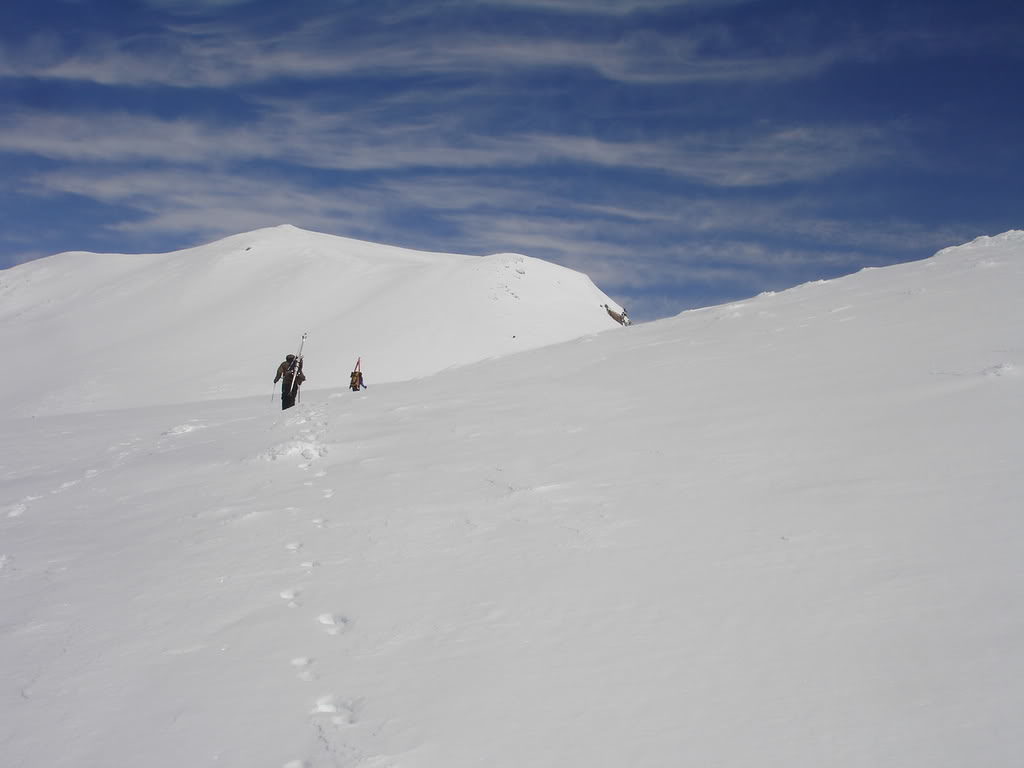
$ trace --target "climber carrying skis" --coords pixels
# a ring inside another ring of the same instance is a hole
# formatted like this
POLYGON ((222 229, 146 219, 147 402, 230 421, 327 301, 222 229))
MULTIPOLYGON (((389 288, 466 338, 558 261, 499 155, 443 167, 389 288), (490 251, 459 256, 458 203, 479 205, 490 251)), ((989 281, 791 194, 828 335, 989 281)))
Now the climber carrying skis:
POLYGON ((607 304, 602 305, 606 310, 609 316, 621 325, 626 326, 631 325, 631 321, 625 308, 622 309, 621 313, 615 311, 607 304))
POLYGON ((351 374, 349 388, 353 391, 357 392, 361 389, 366 389, 367 387, 363 380, 363 374, 361 370, 361 356, 357 361, 351 374))
POLYGON ((279 365, 274 382, 282 381, 282 411, 295 405, 300 386, 306 378, 303 372, 303 364, 302 349, 306 337, 304 333, 298 355, 288 354, 285 360, 279 365))

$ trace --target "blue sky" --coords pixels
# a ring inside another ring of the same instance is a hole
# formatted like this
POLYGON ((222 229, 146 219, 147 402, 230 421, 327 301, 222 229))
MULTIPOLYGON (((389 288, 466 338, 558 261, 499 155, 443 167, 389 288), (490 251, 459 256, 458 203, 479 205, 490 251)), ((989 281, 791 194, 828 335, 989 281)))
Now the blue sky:
POLYGON ((1024 227, 1024 4, 1010 1, 884 0, 826 3, 815 0, 429 0, 11 0, 0 5, 0 268, 65 250, 140 252, 176 250, 234 233, 280 223, 393 245, 464 253, 521 252, 583 270, 641 320, 875 266, 919 258, 974 237, 1024 227))

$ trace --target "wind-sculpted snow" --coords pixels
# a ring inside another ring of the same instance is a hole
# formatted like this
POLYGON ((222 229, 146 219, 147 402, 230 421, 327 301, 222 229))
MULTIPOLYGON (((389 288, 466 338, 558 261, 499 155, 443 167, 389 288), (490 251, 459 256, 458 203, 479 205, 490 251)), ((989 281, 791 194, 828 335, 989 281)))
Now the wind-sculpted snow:
POLYGON ((259 459, 268 461, 297 456, 309 461, 323 457, 330 451, 325 441, 326 430, 325 405, 320 405, 309 409, 291 410, 284 420, 285 425, 293 430, 292 437, 274 445, 258 454, 259 459))
POLYGON ((197 248, 165 254, 133 255, 65 253, 0 271, 0 347, 6 360, 17 360, 18 374, 0 378, 0 393, 11 412, 22 414, 77 412, 271 394, 273 373, 286 354, 297 350, 302 333, 308 330, 306 391, 345 386, 354 363, 360 356, 368 385, 410 379, 473 362, 559 342, 616 327, 600 305, 611 301, 583 274, 514 253, 480 257, 418 252, 299 230, 285 226, 239 235, 197 248))
POLYGON ((0 743, 4 766, 223 766, 227 768, 451 768, 735 766, 862 768, 1016 768, 1024 751, 1024 610, 1020 602, 1024 439, 1024 233, 1009 233, 899 267, 880 269, 489 361, 414 381, 304 393, 302 403, 283 414, 267 396, 36 418, 5 418, 0 424, 0 743))

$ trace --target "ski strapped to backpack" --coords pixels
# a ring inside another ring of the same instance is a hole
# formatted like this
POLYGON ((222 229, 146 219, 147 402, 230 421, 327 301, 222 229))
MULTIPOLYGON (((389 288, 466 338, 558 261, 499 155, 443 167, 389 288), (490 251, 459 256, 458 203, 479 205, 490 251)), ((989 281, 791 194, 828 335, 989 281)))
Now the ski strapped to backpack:
POLYGON ((304 332, 301 338, 298 354, 293 359, 288 369, 291 374, 291 390, 289 394, 294 396, 298 383, 298 377, 302 374, 303 364, 303 350, 305 341, 309 332, 304 332))

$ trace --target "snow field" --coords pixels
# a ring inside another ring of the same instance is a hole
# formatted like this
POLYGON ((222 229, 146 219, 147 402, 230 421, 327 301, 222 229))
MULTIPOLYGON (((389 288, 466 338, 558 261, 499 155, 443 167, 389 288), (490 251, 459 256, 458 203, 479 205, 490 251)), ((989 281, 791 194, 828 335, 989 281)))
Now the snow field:
POLYGON ((1016 766, 1024 745, 1017 723, 1024 699, 1024 615, 1019 606, 1022 484, 1017 459, 1024 449, 1023 234, 1011 233, 940 254, 932 260, 857 275, 477 364, 411 382, 375 385, 363 392, 312 390, 288 413, 261 397, 4 421, 0 451, 0 647, 0 748, 13 766, 446 766, 786 766, 1016 766))

